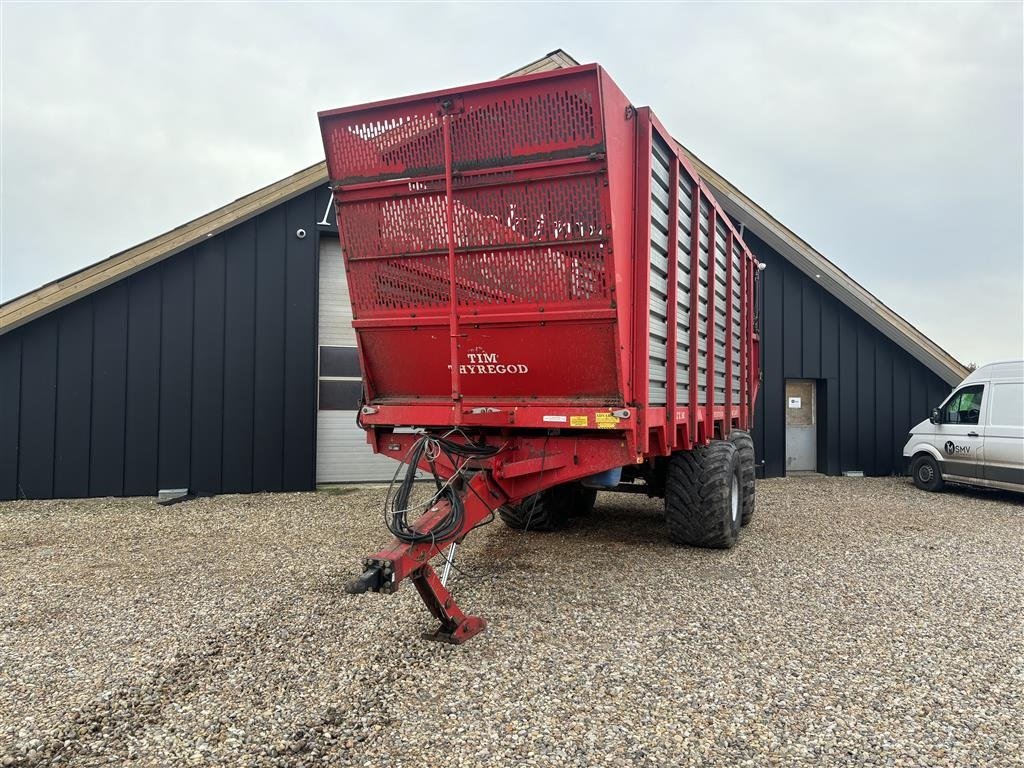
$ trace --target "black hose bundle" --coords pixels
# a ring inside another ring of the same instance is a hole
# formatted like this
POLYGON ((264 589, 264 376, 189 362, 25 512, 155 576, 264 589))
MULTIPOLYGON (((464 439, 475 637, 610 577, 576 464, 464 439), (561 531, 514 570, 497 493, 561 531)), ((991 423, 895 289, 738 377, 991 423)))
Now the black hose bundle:
POLYGON ((448 539, 461 530, 464 518, 464 508, 462 499, 454 484, 460 478, 466 465, 470 460, 488 458, 497 454, 503 446, 476 445, 460 430, 466 441, 465 445, 448 439, 449 433, 441 437, 424 434, 413 445, 405 459, 406 471, 393 498, 392 493, 401 465, 396 470, 385 501, 385 514, 387 527, 396 538, 407 543, 417 543, 425 541, 439 542, 448 539), (442 501, 447 501, 449 508, 445 518, 429 532, 423 533, 415 530, 409 520, 409 503, 416 477, 417 468, 424 457, 430 467, 436 490, 430 499, 417 510, 422 513, 442 501), (456 470, 446 482, 438 473, 435 462, 443 454, 456 470))

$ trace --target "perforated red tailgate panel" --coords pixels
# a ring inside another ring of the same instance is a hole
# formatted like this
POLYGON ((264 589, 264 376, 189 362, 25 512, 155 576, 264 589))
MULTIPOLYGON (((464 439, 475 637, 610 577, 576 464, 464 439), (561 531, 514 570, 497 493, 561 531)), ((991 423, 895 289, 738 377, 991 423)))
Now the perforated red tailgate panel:
POLYGON ((397 399, 484 397, 614 401, 620 398, 614 351, 614 271, 608 246, 610 221, 599 73, 597 67, 582 67, 555 75, 521 78, 321 114, 321 124, 329 171, 335 191, 339 227, 356 326, 373 398, 397 399), (575 366, 587 360, 589 376, 565 376, 564 366, 570 359, 575 366), (476 360, 492 360, 503 372, 478 372, 476 360), (452 329, 457 327, 458 342, 449 350, 452 329), (453 364, 461 373, 450 383, 453 364), (568 344, 572 354, 556 354, 568 344))

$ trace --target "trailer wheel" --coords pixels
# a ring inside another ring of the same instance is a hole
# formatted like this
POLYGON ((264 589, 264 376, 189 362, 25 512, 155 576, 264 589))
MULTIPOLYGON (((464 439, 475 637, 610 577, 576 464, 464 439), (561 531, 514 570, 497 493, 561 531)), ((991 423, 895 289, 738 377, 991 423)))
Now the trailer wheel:
POLYGON ((741 490, 742 494, 741 513, 741 525, 745 526, 749 523, 755 508, 755 456, 753 440, 748 432, 741 430, 733 430, 729 436, 730 441, 734 444, 741 460, 742 476, 741 490))
POLYGON ((596 501, 597 493, 597 489, 588 488, 578 485, 575 489, 575 493, 572 505, 570 509, 570 517, 585 517, 590 515, 593 511, 596 501))
POLYGON ((916 487, 922 490, 934 492, 942 490, 945 484, 937 462, 931 455, 923 454, 918 456, 913 460, 911 470, 913 481, 916 487))
POLYGON ((499 508, 498 514, 507 526, 518 530, 547 531, 560 530, 566 526, 577 501, 576 487, 570 483, 547 489, 531 496, 514 505, 505 505, 499 508))
POLYGON ((741 527, 742 475, 741 457, 735 445, 731 441, 715 440, 708 445, 673 454, 670 458, 666 483, 665 510, 669 536, 674 543, 709 548, 727 549, 735 545, 741 527))

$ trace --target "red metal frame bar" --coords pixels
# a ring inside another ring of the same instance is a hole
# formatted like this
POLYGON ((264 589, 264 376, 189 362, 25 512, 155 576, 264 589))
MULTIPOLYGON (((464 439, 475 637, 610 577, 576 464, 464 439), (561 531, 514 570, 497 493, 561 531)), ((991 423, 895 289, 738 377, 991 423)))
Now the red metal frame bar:
POLYGON ((745 335, 746 341, 750 348, 749 355, 750 359, 747 372, 748 378, 748 400, 752 419, 758 389, 757 382, 760 364, 759 355, 759 345, 755 341, 754 315, 757 310, 756 293, 758 262, 751 260, 748 271, 748 291, 749 311, 747 321, 747 331, 745 335))
MULTIPOLYGON (((450 116, 445 114, 442 118, 444 150, 446 197, 446 219, 448 246, 448 266, 450 301, 449 311, 450 333, 451 398, 457 403, 460 398, 460 381, 458 351, 458 295, 455 260, 456 252, 455 243, 451 137, 450 116)), ((459 411, 457 407, 454 424, 459 424, 459 411)))
POLYGON ((740 268, 740 300, 741 304, 740 321, 741 352, 740 357, 740 412, 741 423, 745 428, 749 428, 749 417, 750 411, 747 400, 748 391, 747 386, 747 373, 749 350, 749 340, 746 334, 748 314, 749 316, 747 281, 749 259, 741 251, 740 268))
MULTIPOLYGON (((456 254, 468 254, 492 252, 497 250, 506 251, 529 249, 546 249, 568 247, 576 245, 592 245, 606 242, 604 237, 588 237, 582 238, 558 240, 550 242, 544 241, 526 241, 515 243, 492 244, 473 246, 456 247, 456 254)), ((365 256, 353 257, 351 262, 361 262, 377 260, 390 260, 444 255, 448 253, 448 248, 419 251, 409 251, 392 254, 377 254, 365 256)))
MULTIPOLYGON (((510 182, 507 174, 529 174, 530 179, 547 180, 577 177, 601 173, 604 167, 605 153, 597 153, 584 156, 554 159, 545 161, 493 166, 485 169, 460 171, 456 179, 458 191, 473 190, 506 185, 510 182), (583 170, 572 170, 572 166, 581 166, 583 170)), ((378 199, 390 199, 397 194, 410 197, 436 194, 441 190, 434 185, 445 181, 445 174, 428 174, 411 179, 399 178, 347 184, 341 183, 331 185, 337 199, 345 203, 362 202, 378 199)))
POLYGON ((647 453, 650 444, 648 424, 650 407, 648 362, 650 341, 649 326, 650 287, 649 280, 651 169, 652 137, 649 109, 639 109, 636 114, 638 140, 635 147, 635 193, 633 280, 633 361, 632 389, 633 401, 640 409, 641 419, 637 448, 639 453, 647 453))
POLYGON ((714 423, 713 416, 716 397, 715 382, 716 352, 715 348, 716 324, 716 249, 717 210, 709 205, 708 226, 708 249, 707 292, 706 353, 706 416, 705 420, 706 438, 711 440, 714 436, 714 423))
POLYGON ((689 376, 689 395, 690 439, 696 444, 700 438, 698 421, 699 415, 698 389, 699 341, 700 241, 700 215, 702 200, 702 195, 697 177, 691 175, 691 243, 690 254, 691 258, 690 281, 690 317, 689 376))
POLYGON ((669 176, 669 214, 668 267, 667 314, 666 369, 667 447, 670 453, 677 445, 677 318, 678 232, 679 188, 679 162, 672 157, 669 176))
MULTIPOLYGON (((520 324, 526 321, 543 321, 549 322, 561 321, 615 320, 616 315, 614 309, 591 306, 584 309, 575 308, 569 309, 558 308, 548 309, 552 306, 559 307, 558 304, 522 304, 524 311, 510 312, 506 306, 500 305, 493 307, 474 307, 472 317, 473 324, 520 324), (544 311, 537 311, 543 305, 544 311)), ((368 312, 353 320, 353 327, 358 330, 368 328, 442 326, 450 324, 449 315, 428 315, 413 311, 412 316, 378 316, 378 313, 368 312)), ((560 306, 573 307, 571 303, 566 302, 560 306)))
POLYGON ((725 421, 723 437, 727 436, 732 427, 732 413, 733 403, 732 399, 733 353, 733 281, 734 273, 733 234, 731 229, 727 231, 726 244, 727 257, 726 264, 726 321, 725 376, 726 385, 725 392, 725 421))

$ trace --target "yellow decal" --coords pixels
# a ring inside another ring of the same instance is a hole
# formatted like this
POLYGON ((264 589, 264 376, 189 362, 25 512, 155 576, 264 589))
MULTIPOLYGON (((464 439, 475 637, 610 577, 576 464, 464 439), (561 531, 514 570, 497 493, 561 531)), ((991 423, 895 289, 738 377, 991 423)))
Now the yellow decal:
POLYGON ((595 412, 595 420, 597 428, 602 429, 608 429, 615 428, 619 422, 619 420, 612 412, 595 412))
POLYGON ((589 421, 588 417, 584 415, 585 416, 570 416, 570 427, 586 427, 589 425, 589 421))

